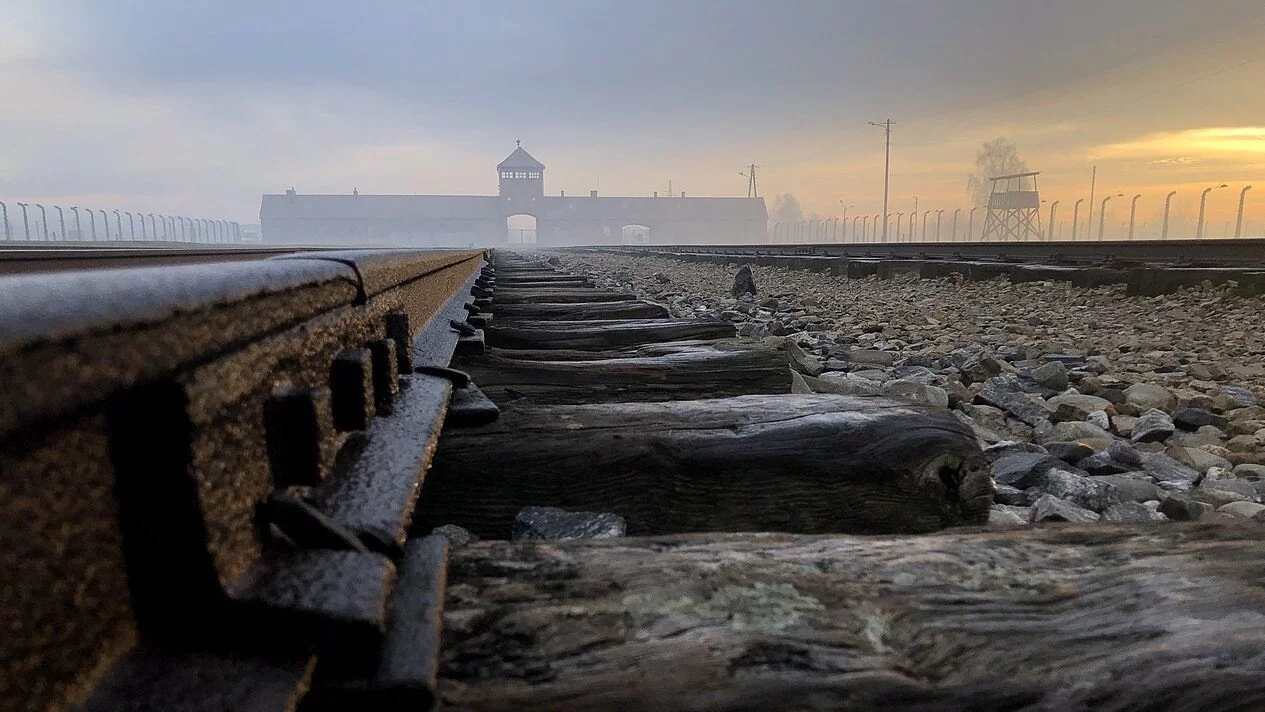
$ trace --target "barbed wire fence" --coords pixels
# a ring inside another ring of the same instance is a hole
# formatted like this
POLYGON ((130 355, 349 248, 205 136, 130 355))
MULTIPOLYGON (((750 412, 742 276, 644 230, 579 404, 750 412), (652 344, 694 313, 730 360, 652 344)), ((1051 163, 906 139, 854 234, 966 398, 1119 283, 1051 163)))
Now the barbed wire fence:
POLYGON ((160 214, 118 209, 106 209, 15 201, 0 201, 0 240, 38 242, 168 242, 213 244, 242 242, 242 227, 235 221, 160 214))

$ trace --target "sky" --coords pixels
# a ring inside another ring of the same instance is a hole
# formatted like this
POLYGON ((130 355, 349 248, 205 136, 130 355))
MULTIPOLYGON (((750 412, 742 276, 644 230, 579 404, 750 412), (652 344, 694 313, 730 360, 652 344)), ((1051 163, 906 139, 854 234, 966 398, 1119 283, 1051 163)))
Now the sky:
POLYGON ((1235 216, 1240 188, 1257 181, 1247 200, 1248 224, 1265 233, 1265 9, 1260 0, 464 0, 449 2, 394 0, 275 2, 264 0, 4 0, 0 22, 0 200, 39 202, 257 222, 260 196, 293 187, 301 193, 495 194, 497 165, 518 140, 544 164, 547 193, 645 195, 672 188, 693 195, 746 195, 745 165, 757 163, 760 195, 794 194, 808 213, 826 216, 882 211, 884 133, 867 122, 892 119, 890 210, 954 209, 970 207, 965 182, 980 143, 1000 136, 1014 142, 1031 170, 1040 170, 1042 197, 1061 202, 1059 222, 1070 221, 1070 203, 1089 194, 1090 167, 1097 166, 1097 199, 1123 192, 1110 207, 1108 233, 1127 220, 1129 198, 1139 193, 1138 225, 1158 224, 1165 194, 1174 189, 1173 222, 1193 222, 1202 188, 1226 184, 1208 197, 1209 234, 1219 235, 1235 216))

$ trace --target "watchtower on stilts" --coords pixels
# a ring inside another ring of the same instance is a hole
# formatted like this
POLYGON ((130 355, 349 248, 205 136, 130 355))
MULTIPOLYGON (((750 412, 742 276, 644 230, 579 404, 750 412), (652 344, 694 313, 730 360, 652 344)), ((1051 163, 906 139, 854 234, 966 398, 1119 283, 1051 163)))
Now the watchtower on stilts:
POLYGON ((1038 171, 1018 174, 991 177, 992 184, 981 241, 988 241, 990 237, 999 241, 1010 241, 1041 240, 1043 236, 1040 219, 1040 200, 1037 185, 1038 171))

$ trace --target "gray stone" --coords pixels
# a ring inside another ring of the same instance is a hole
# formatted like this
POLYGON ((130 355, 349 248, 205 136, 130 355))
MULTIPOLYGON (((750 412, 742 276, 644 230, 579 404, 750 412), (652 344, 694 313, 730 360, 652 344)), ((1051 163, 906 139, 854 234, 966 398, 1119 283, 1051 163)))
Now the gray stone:
POLYGON ((1034 427, 1048 421, 1051 414, 1041 403, 1022 391, 1022 386, 1012 373, 987 379, 980 391, 975 397, 975 402, 994 406, 1006 411, 1027 425, 1034 427))
POLYGON ((856 363, 886 366, 891 366, 895 360, 897 353, 872 349, 860 349, 847 352, 847 358, 856 363))
POLYGON ((1107 483, 1060 469, 1052 468, 1036 476, 1035 481, 1027 490, 1033 499, 1042 494, 1052 495, 1089 510, 1100 512, 1109 506, 1122 501, 1117 491, 1107 483))
POLYGON ((803 377, 813 392, 845 395, 872 396, 880 395, 882 391, 882 383, 865 379, 856 378, 842 372, 828 372, 822 374, 819 378, 803 377))
POLYGON ((1226 503, 1243 501, 1250 502, 1254 499, 1232 491, 1216 489, 1208 489, 1201 486, 1191 491, 1189 495, 1192 499, 1209 505, 1214 508, 1218 508, 1226 503))
POLYGON ((1259 495, 1252 483, 1245 480, 1235 479, 1225 480, 1204 480, 1195 491, 1215 491, 1232 493, 1247 501, 1259 502, 1259 495))
POLYGON ((1202 482, 1220 481, 1237 479, 1233 474, 1231 470, 1225 467, 1214 466, 1207 469, 1204 474, 1202 482))
POLYGON ((1000 363, 992 355, 981 351, 971 355, 964 360, 959 369, 965 379, 969 382, 983 382, 1001 373, 1003 369, 1000 363))
POLYGON ((892 373, 893 377, 897 379, 913 381, 927 385, 936 385, 941 381, 941 377, 938 373, 927 367, 912 365, 907 363, 895 368, 892 373))
POLYGON ((990 507, 987 525, 991 527, 1020 526, 1026 525, 1028 521, 1017 513, 1011 508, 1004 505, 994 505, 990 507))
POLYGON ((1232 472, 1237 477, 1249 480, 1265 481, 1265 465, 1247 463, 1234 466, 1232 472))
POLYGON ((1085 422, 1065 422, 1056 424, 1039 440, 1045 443, 1059 441, 1085 441, 1089 443, 1100 443, 1104 445, 1113 441, 1114 437, 1106 431, 1091 423, 1085 422))
POLYGON ((1017 488, 1007 485, 998 484, 995 486, 994 501, 1000 504, 1016 506, 1027 506, 1031 499, 1027 493, 1017 488))
POLYGON ((822 363, 818 359, 804 351, 798 344, 788 338, 786 341, 786 347, 791 367, 797 371, 809 376, 818 376, 823 372, 824 368, 822 363))
POLYGON ((1111 505, 1102 512, 1102 521, 1114 523, 1140 523, 1160 521, 1167 521, 1168 517, 1161 513, 1134 501, 1127 501, 1111 505))
POLYGON ((626 534, 626 523, 623 517, 610 513, 580 512, 568 511, 553 507, 526 507, 519 511, 514 520, 511 540, 541 540, 603 539, 621 537, 626 534))
POLYGON ((745 294, 753 295, 757 294, 757 288, 749 265, 742 265, 735 275, 732 288, 732 294, 735 298, 740 297, 745 294))
POLYGON ((1086 421, 1096 425, 1106 431, 1111 430, 1111 421, 1107 412, 1102 410, 1097 410, 1088 414, 1086 421))
POLYGON ((1108 400, 1095 396, 1076 393, 1057 395, 1048 399, 1046 403, 1055 408, 1065 403, 1085 412, 1091 412, 1101 410, 1105 411, 1113 408, 1113 404, 1108 400))
POLYGON ((1177 404, 1177 398, 1172 392, 1163 387, 1150 384, 1134 384, 1124 391, 1126 401, 1144 412, 1148 410, 1155 409, 1172 412, 1177 404))
POLYGON ((1080 460, 1075 466, 1093 476, 1102 476, 1122 474, 1137 469, 1135 465, 1127 464, 1116 460, 1103 450, 1080 460))
POLYGON ((1231 408, 1242 408, 1256 406, 1258 401, 1249 389, 1237 386, 1228 386, 1221 389, 1221 395, 1227 398, 1231 404, 1231 408))
POLYGON ((889 397, 941 408, 949 408, 949 397, 947 391, 938 387, 924 384, 910 380, 898 379, 885 382, 882 388, 883 394, 889 397))
POLYGON ((983 453, 990 464, 1010 455, 1032 453, 1046 454, 1046 449, 1039 445, 1033 443, 1005 440, 983 448, 983 453))
POLYGON ((1067 367, 1062 363, 1055 360, 1041 365, 1031 371, 1031 377, 1042 386, 1057 391, 1062 391, 1068 388, 1069 382, 1067 367))
POLYGON ((1228 424, 1227 419, 1200 408, 1188 407, 1177 408, 1171 419, 1175 425, 1187 431, 1194 431, 1203 426, 1212 426, 1223 430, 1228 424))
POLYGON ((1223 514, 1228 514, 1238 519, 1252 519, 1259 516, 1261 512, 1265 512, 1265 505, 1251 502, 1231 502, 1217 508, 1217 512, 1223 514))
POLYGON ((1087 421, 1091 412, 1070 403, 1063 403, 1055 407, 1050 418, 1054 423, 1068 422, 1087 421))
POLYGON ((1215 510, 1208 505, 1194 500, 1181 494, 1170 494, 1161 500, 1158 511, 1170 519, 1176 521, 1197 521, 1215 510))
POLYGON ((1049 443, 1045 446, 1046 451, 1053 456, 1069 464, 1075 465, 1081 460, 1094 454, 1094 449, 1080 442, 1055 442, 1049 443))
POLYGON ((1099 521, 1100 517, 1097 513, 1051 495, 1043 495, 1032 504, 1030 522, 1062 522, 1085 523, 1099 521))
POLYGON ((999 459, 993 463, 991 468, 994 481, 999 484, 1012 486, 1021 489, 1026 489, 1037 483, 1041 475, 1052 468, 1065 467, 1063 462, 1045 453, 1021 453, 1007 456, 999 459))
POLYGON ((1124 473, 1117 475, 1100 476, 1092 478, 1115 488, 1119 499, 1126 502, 1144 502, 1161 499, 1163 495, 1161 490, 1155 485, 1145 473, 1124 473), (1140 480, 1139 477, 1146 477, 1140 480))
POLYGON ((1213 468, 1228 468, 1233 465, 1227 460, 1198 448, 1182 447, 1174 446, 1167 449, 1166 454, 1185 465, 1201 473, 1206 473, 1213 468))
POLYGON ((450 546, 460 546, 474 541, 478 541, 479 537, 466 529, 457 525, 447 524, 434 528, 431 533, 443 536, 449 541, 450 546))
POLYGON ((1125 464, 1138 467, 1142 466, 1142 454, 1128 444, 1121 442, 1113 442, 1105 448, 1104 452, 1115 461, 1125 464))
POLYGON ((1200 479, 1200 473, 1162 453, 1144 453, 1141 458, 1142 470, 1148 473, 1165 490, 1164 483, 1181 482, 1192 484, 1200 479))
POLYGON ((1132 442, 1160 442, 1166 440, 1174 434, 1175 428, 1172 420, 1164 411, 1152 408, 1143 413, 1137 420, 1132 428, 1130 438, 1132 442))

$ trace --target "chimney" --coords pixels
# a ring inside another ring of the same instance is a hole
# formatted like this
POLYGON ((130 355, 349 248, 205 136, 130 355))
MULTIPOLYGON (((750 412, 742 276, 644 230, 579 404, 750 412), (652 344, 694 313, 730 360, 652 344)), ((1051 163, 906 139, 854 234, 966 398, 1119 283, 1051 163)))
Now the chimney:
POLYGON ((594 198, 598 197, 598 191, 596 190, 591 190, 590 193, 590 198, 594 198))

